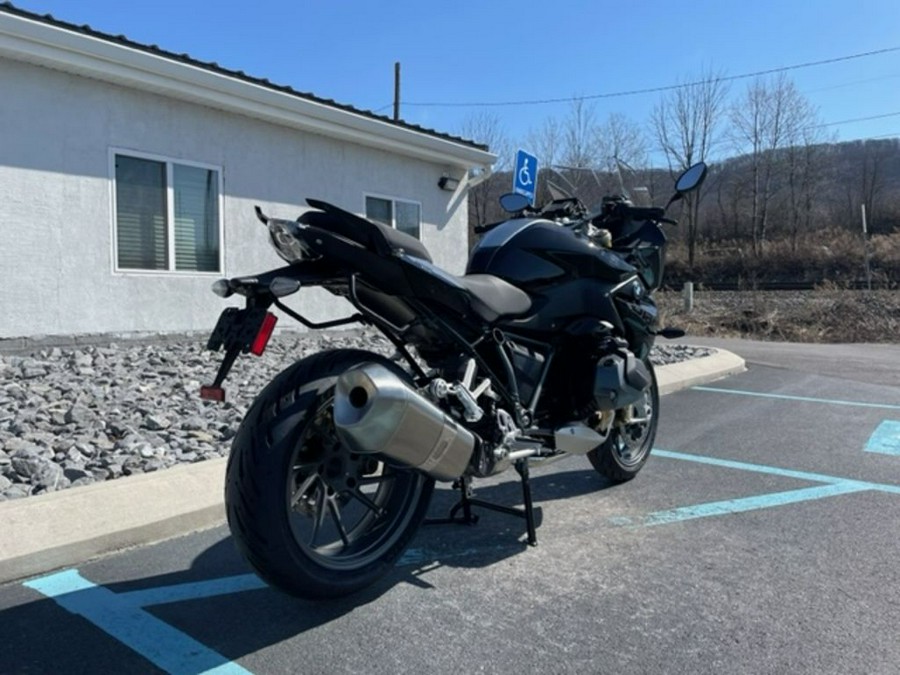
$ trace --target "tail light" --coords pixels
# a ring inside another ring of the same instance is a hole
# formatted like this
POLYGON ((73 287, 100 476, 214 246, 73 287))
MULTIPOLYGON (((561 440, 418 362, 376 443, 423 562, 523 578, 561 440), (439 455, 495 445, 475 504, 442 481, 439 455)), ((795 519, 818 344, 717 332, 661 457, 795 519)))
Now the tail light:
POLYGON ((267 312, 257 333, 255 338, 252 343, 249 351, 256 356, 261 356, 264 352, 272 335, 278 319, 277 316, 270 312, 267 312))

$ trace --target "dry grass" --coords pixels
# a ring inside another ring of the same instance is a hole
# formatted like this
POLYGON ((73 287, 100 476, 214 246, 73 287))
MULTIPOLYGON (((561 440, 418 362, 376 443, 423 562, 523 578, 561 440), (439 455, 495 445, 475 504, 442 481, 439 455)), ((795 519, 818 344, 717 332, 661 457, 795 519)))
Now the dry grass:
POLYGON ((761 255, 754 255, 748 242, 730 241, 704 242, 699 247, 693 269, 688 265, 686 245, 678 241, 671 242, 667 256, 666 281, 673 284, 691 280, 697 283, 734 283, 743 288, 754 288, 758 282, 803 282, 816 283, 824 278, 839 283, 847 283, 865 278, 864 252, 868 250, 872 279, 884 287, 897 286, 900 282, 900 233, 872 236, 865 246, 860 235, 838 230, 822 230, 815 233, 802 236, 794 248, 786 238, 767 242, 761 255))
POLYGON ((661 313, 663 325, 678 327, 695 336, 739 337, 762 340, 825 343, 900 343, 900 291, 854 291, 827 285, 812 291, 695 291, 693 311, 685 312, 681 292, 659 292, 656 297, 661 313))

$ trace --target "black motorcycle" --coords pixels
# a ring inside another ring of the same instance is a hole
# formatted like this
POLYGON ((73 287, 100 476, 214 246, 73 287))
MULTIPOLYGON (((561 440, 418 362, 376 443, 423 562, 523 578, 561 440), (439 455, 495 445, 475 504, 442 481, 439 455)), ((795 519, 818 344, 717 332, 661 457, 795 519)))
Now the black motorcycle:
MULTIPOLYGON (((224 400, 223 381, 240 353, 263 354, 275 324, 274 306, 313 330, 357 323, 378 328, 397 348, 394 359, 355 349, 327 350, 302 359, 279 374, 255 399, 234 439, 228 463, 225 497, 229 527, 243 555, 265 581, 287 592, 307 598, 330 598, 358 591, 388 573, 425 519, 435 480, 452 481, 461 498, 444 522, 475 522, 474 507, 523 516, 530 545, 536 543, 528 467, 573 454, 586 455, 595 469, 612 482, 628 481, 639 472, 650 454, 658 423, 658 390, 649 354, 656 336, 675 337, 681 332, 660 327, 651 293, 662 283, 665 245, 665 208, 633 206, 627 199, 607 199, 598 213, 591 213, 574 197, 559 195, 540 209, 532 209, 517 195, 506 195, 501 202, 514 217, 490 227, 472 252, 465 275, 455 276, 435 266, 421 241, 318 200, 295 221, 267 217, 257 208, 275 249, 289 265, 269 272, 215 282, 214 291, 223 298, 238 293, 246 298, 245 309, 227 308, 220 317, 207 346, 226 351, 213 385, 201 388, 204 399, 224 400), (305 286, 319 286, 350 301, 358 313, 326 323, 314 323, 281 301, 305 286), (493 475, 513 466, 521 477, 524 508, 513 508, 475 499, 471 479, 493 475)), ((701 185, 707 168, 701 162, 678 178, 670 204, 701 185)))

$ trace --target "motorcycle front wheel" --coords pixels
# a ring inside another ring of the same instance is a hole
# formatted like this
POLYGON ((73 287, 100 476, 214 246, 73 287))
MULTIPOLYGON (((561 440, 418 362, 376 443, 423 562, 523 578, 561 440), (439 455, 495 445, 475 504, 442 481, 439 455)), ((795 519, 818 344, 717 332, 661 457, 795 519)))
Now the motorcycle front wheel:
POLYGON ((357 350, 337 350, 318 353, 302 360, 280 373, 257 397, 243 421, 233 443, 227 469, 225 499, 229 526, 239 550, 264 581, 290 594, 310 599, 337 598, 363 589, 386 574, 406 548, 425 516, 434 486, 433 479, 411 470, 381 461, 377 455, 356 454, 341 443, 335 431, 332 414, 335 382, 342 372, 365 362, 378 362, 408 380, 408 376, 393 363, 377 355, 357 350))
POLYGON ((641 400, 625 409, 617 411, 613 426, 606 441, 587 453, 587 457, 595 470, 614 483, 625 482, 635 477, 649 458, 656 435, 658 423, 659 396, 657 380, 652 364, 648 361, 644 362, 651 375, 651 384, 644 392, 641 400))

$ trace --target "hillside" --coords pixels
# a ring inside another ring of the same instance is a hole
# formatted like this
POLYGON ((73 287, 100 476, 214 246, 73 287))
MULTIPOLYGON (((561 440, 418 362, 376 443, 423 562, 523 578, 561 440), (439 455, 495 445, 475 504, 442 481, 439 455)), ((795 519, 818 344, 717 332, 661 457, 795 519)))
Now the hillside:
MULTIPOLYGON (((853 283, 866 279, 866 255, 869 260, 869 275, 877 285, 890 288, 900 283, 900 138, 815 145, 783 149, 754 159, 744 155, 713 163, 701 194, 694 223, 684 205, 674 205, 672 213, 682 226, 668 229, 671 245, 668 281, 677 285, 689 279, 697 283, 730 283, 751 287, 764 281, 853 283), (863 239, 862 216, 865 207, 867 233, 863 239)), ((539 181, 539 203, 547 200, 547 180, 567 186, 589 206, 597 204, 604 194, 622 192, 618 175, 586 169, 554 171, 543 169, 539 181)), ((469 213, 471 226, 505 218, 497 202, 500 195, 511 190, 512 173, 502 171, 470 192, 469 213)), ((667 169, 643 169, 624 175, 625 186, 646 186, 653 204, 664 204, 670 195, 673 178, 667 169)))

